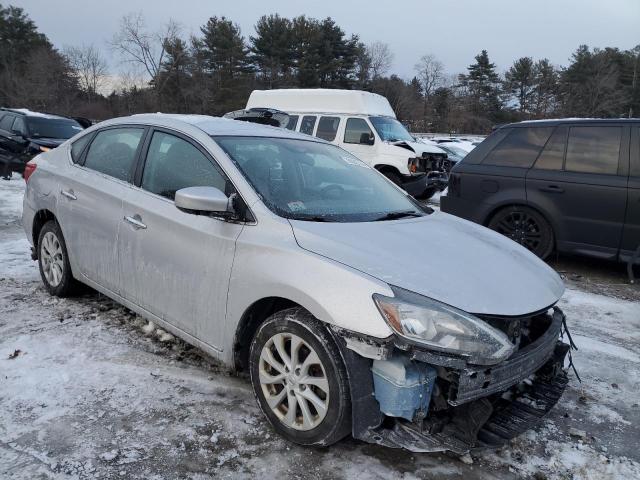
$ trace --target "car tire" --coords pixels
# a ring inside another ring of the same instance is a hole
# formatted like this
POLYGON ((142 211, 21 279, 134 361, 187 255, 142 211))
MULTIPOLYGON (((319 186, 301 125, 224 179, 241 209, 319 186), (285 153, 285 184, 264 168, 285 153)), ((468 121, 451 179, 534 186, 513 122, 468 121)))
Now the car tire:
POLYGON ((553 250, 554 246, 554 236, 552 228, 548 221, 540 213, 535 210, 525 206, 511 206, 499 210, 491 219, 488 225, 489 228, 515 241, 534 253, 542 259, 547 258, 553 250))
POLYGON ((49 220, 42 228, 39 233, 37 247, 39 268, 41 277, 45 287, 51 295, 61 297, 66 297, 71 295, 78 291, 78 284, 72 275, 66 244, 59 225, 55 220, 49 220))
POLYGON ((275 430, 289 441, 306 446, 328 446, 340 440, 351 432, 351 404, 347 373, 337 346, 325 327, 307 311, 299 307, 280 311, 271 316, 260 326, 253 339, 250 350, 250 370, 251 380, 259 406, 275 430), (292 403, 296 409, 289 410, 292 403))

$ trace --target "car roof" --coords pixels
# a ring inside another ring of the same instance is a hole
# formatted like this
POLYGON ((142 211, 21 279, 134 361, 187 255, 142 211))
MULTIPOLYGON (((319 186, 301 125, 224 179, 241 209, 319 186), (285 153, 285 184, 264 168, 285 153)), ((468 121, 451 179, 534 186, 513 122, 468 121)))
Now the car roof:
POLYGON ((50 119, 63 120, 69 120, 73 121, 73 119, 64 116, 47 113, 31 111, 31 110, 24 108, 2 108, 0 111, 4 111, 28 117, 33 117, 50 119))
POLYGON ((153 114, 137 114, 127 117, 122 117, 104 122, 104 124, 125 123, 129 122, 153 124, 157 126, 180 127, 186 124, 196 127, 211 136, 251 136, 311 140, 323 143, 328 143, 323 140, 309 135, 299 133, 283 128, 236 120, 204 115, 195 115, 155 113, 153 114))
POLYGON ((640 118, 559 118, 557 119, 530 120, 502 125, 498 128, 524 127, 531 126, 555 126, 566 123, 594 124, 611 123, 635 123, 640 122, 640 118))

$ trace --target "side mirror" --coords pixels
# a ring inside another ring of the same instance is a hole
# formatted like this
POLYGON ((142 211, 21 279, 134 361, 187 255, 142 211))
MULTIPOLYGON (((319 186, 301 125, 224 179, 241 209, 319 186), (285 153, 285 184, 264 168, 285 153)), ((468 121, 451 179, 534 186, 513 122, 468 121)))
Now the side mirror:
POLYGON ((198 186, 196 187, 189 187, 178 190, 175 194, 175 204, 177 208, 193 212, 201 212, 214 213, 223 216, 231 216, 234 212, 229 198, 218 188, 205 186, 198 186))
POLYGON ((374 143, 374 137, 372 133, 366 133, 366 132, 361 134, 360 139, 360 144, 369 145, 373 145, 374 143))

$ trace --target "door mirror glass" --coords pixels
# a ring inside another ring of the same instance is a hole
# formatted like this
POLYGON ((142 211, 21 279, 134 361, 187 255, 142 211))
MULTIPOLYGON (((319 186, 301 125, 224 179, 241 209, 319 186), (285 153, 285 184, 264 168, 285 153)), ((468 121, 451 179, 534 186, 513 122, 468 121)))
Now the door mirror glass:
POLYGON ((360 137, 360 142, 358 143, 365 145, 373 145, 374 143, 374 138, 372 134, 370 133, 362 133, 360 137))
POLYGON ((199 212, 206 212, 222 214, 231 213, 230 202, 228 197, 218 188, 206 186, 196 186, 183 188, 175 192, 175 203, 176 207, 185 210, 199 212))

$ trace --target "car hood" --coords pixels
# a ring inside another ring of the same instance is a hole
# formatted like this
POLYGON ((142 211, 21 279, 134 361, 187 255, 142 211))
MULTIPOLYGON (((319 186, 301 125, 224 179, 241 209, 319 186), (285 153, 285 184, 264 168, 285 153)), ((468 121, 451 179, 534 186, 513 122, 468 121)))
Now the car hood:
POLYGON ((294 234, 301 248, 329 258, 377 278, 382 281, 423 295, 471 313, 508 316, 525 315, 540 311, 556 303, 564 293, 564 285, 557 273, 533 254, 514 242, 486 228, 441 212, 436 212, 425 217, 388 221, 353 223, 325 223, 290 220, 294 234))
POLYGON ((394 142, 385 142, 391 145, 396 146, 402 148, 415 152, 416 156, 422 156, 423 153, 427 153, 446 154, 446 152, 435 145, 426 144, 421 142, 399 141, 394 142))
POLYGON ((60 145, 66 141, 66 139, 43 138, 30 138, 29 140, 33 143, 37 145, 43 146, 45 147, 54 148, 60 145))

